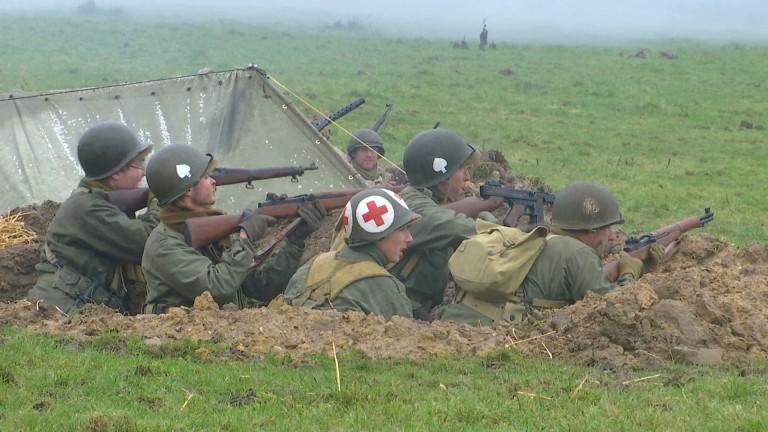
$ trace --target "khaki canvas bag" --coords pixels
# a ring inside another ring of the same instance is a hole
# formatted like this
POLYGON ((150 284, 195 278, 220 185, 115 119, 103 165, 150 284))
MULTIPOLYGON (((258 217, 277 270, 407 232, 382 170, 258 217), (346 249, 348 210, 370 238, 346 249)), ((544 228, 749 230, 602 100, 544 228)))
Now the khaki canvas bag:
POLYGON ((508 299, 515 295, 534 262, 546 244, 548 229, 543 226, 539 226, 529 233, 513 228, 477 219, 476 223, 477 235, 462 242, 449 260, 449 269, 456 284, 477 298, 488 301, 500 301, 508 299))

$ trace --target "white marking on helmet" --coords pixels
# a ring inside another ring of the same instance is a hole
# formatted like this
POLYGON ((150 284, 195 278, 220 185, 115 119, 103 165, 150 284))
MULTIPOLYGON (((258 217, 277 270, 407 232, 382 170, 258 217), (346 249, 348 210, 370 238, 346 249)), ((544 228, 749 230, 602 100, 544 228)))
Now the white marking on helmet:
POLYGON ((355 217, 358 224, 363 230, 369 233, 378 233, 387 230, 392 224, 394 220, 394 209, 389 201, 383 197, 374 195, 364 199, 357 205, 355 217))
POLYGON ((176 165, 176 172, 179 178, 191 177, 191 168, 189 165, 183 164, 178 164, 180 165, 176 165))
POLYGON ((448 164, 446 160, 442 158, 435 158, 433 161, 433 170, 436 172, 446 173, 447 171, 447 164, 448 164))

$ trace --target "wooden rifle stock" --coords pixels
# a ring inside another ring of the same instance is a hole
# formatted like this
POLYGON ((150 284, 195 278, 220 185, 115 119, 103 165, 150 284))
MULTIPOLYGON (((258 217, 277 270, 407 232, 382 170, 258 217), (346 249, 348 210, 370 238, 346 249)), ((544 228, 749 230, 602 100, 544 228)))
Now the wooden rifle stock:
MULTIPOLYGON (((630 237, 627 241, 624 251, 637 259, 644 260, 648 257, 650 248, 653 243, 658 243, 664 246, 666 251, 665 255, 662 261, 666 261, 678 250, 682 234, 696 228, 702 227, 713 220, 715 215, 710 208, 705 208, 705 213, 700 216, 692 216, 664 227, 651 233, 643 235, 639 237, 630 237)), ((620 277, 619 272, 619 260, 604 264, 603 269, 610 281, 615 281, 620 277)))
POLYGON ((117 207, 130 218, 135 217, 135 213, 147 206, 149 197, 149 188, 135 188, 133 189, 126 189, 110 191, 107 192, 107 197, 108 201, 117 207))
MULTIPOLYGON (((279 197, 274 194, 268 194, 268 200, 260 203, 257 208, 251 210, 255 213, 279 218, 294 217, 298 216, 298 208, 303 202, 319 200, 327 212, 344 207, 353 196, 367 188, 358 188, 308 194, 291 197, 279 197)), ((241 215, 216 215, 189 219, 185 220, 185 242, 194 249, 199 249, 222 239, 235 232, 240 222, 241 215)), ((402 190, 403 186, 387 187, 391 191, 398 193, 402 190)))
POLYGON ((208 174, 216 181, 217 185, 229 185, 233 184, 246 183, 246 188, 253 189, 252 181, 256 181, 284 177, 291 177, 291 182, 298 182, 297 177, 303 175, 306 170, 317 170, 318 168, 314 161, 308 166, 291 165, 287 166, 260 168, 216 168, 208 174))
POLYGON ((270 241, 260 248, 255 254, 254 259, 250 267, 252 269, 260 266, 264 264, 271 254, 286 237, 289 234, 299 226, 302 221, 302 218, 296 218, 282 229, 270 239, 270 241))
MULTIPOLYGON (((291 165, 286 166, 259 168, 216 168, 208 174, 216 180, 217 185, 228 185, 246 183, 245 188, 253 189, 252 181, 284 177, 291 177, 291 182, 298 182, 297 177, 303 175, 306 170, 317 170, 318 168, 314 161, 308 166, 291 165)), ((109 202, 113 204, 130 217, 134 217, 136 212, 146 207, 148 203, 149 188, 137 188, 135 189, 117 190, 107 192, 109 202)))

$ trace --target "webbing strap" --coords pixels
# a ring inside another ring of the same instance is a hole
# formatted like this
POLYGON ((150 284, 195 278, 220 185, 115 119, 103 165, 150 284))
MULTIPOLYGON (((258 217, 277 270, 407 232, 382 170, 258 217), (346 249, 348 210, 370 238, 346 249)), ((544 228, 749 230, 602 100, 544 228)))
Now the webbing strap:
POLYGON ((466 292, 465 291, 461 302, 470 308, 488 318, 494 321, 501 319, 504 307, 504 303, 497 305, 477 298, 466 292))
POLYGON ((551 308, 560 308, 568 305, 569 303, 565 301, 558 301, 539 299, 532 299, 532 307, 551 308))
POLYGON ((423 254, 423 251, 419 250, 410 257, 405 265, 399 273, 400 279, 408 279, 408 278, 420 260, 423 254))

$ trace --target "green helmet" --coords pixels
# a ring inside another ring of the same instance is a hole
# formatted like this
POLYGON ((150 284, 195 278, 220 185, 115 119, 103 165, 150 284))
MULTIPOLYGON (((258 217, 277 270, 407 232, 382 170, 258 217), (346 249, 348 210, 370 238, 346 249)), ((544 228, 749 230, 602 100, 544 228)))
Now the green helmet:
POLYGON ((152 192, 156 197, 160 206, 166 205, 172 202, 198 183, 200 179, 214 169, 219 164, 212 154, 206 154, 191 145, 181 144, 171 144, 157 151, 147 164, 146 175, 147 184, 152 192))
POLYGON ((382 141, 378 133, 370 129, 360 129, 355 131, 348 144, 347 153, 350 157, 358 149, 362 147, 371 147, 382 157, 385 153, 382 141))
POLYGON ((430 129, 421 132, 412 138, 405 150, 403 158, 403 165, 411 185, 418 187, 428 187, 433 186, 447 179, 469 159, 475 151, 474 147, 469 144, 455 132, 445 129, 430 129))
POLYGON ((620 212, 618 202, 612 193, 602 186, 588 182, 577 182, 568 185, 556 194, 556 198, 552 208, 552 227, 567 230, 582 230, 593 231, 610 225, 624 223, 624 218, 620 212))
POLYGON ((152 146, 139 140, 132 130, 120 122, 107 121, 93 125, 87 129, 79 139, 77 149, 78 160, 85 173, 85 179, 92 180, 102 179, 109 176, 117 171, 141 154, 151 152, 152 146))
POLYGON ((362 191, 353 196, 347 204, 342 215, 342 223, 345 230, 345 241, 350 247, 374 242, 383 238, 406 225, 418 220, 420 216, 410 211, 407 205, 400 196, 389 190, 377 188, 370 188, 362 191))

